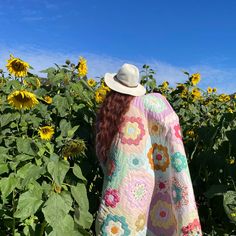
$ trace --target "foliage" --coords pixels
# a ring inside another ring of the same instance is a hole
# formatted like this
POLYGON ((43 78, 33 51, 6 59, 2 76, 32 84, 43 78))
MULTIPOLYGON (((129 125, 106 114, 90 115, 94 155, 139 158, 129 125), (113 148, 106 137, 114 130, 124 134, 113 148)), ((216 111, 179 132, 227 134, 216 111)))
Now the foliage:
MULTIPOLYGON (((94 235, 94 222, 100 201, 103 179, 102 171, 98 164, 98 160, 95 154, 94 124, 97 109, 109 90, 102 79, 98 82, 86 76, 87 70, 86 60, 82 58, 76 65, 67 60, 65 65, 48 68, 41 72, 45 72, 48 78, 41 78, 27 71, 27 77, 15 77, 0 70, 0 96, 1 100, 0 113, 0 204, 0 235, 46 235, 50 236, 59 235, 94 235), (32 103, 24 96, 25 92, 17 92, 18 106, 14 106, 14 100, 9 104, 9 95, 16 91, 27 91, 35 95, 38 102, 32 103), (31 104, 28 110, 21 109, 20 103, 31 104)), ((163 84, 157 85, 154 71, 147 65, 143 66, 141 83, 146 87, 148 92, 159 92, 167 98, 179 116, 197 203, 204 232, 210 235, 232 235, 236 222, 236 191, 235 187, 236 173, 236 148, 233 143, 236 139, 236 127, 235 110, 236 99, 235 95, 218 95, 215 88, 204 91, 196 86, 200 79, 200 74, 191 75, 184 71, 187 78, 185 83, 179 84, 173 89, 166 80, 163 84)))

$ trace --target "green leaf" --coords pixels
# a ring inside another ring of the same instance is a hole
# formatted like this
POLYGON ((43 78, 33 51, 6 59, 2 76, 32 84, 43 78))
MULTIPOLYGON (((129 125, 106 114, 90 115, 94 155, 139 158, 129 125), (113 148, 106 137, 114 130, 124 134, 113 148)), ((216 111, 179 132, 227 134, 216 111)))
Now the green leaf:
POLYGON ((40 71, 42 73, 53 73, 57 70, 55 68, 51 67, 40 71))
POLYGON ((42 198, 42 190, 36 188, 31 190, 30 190, 20 195, 17 207, 17 209, 14 215, 17 218, 21 218, 21 220, 23 220, 35 214, 35 213, 39 208, 43 202, 41 198, 42 198))
POLYGON ((48 171, 51 175, 53 179, 57 185, 61 186, 64 180, 65 176, 68 171, 70 167, 68 162, 64 160, 53 160, 49 162, 47 166, 48 171))
POLYGON ((18 120, 20 116, 20 114, 18 113, 8 113, 6 114, 1 114, 0 118, 0 122, 1 126, 2 127, 9 124, 11 122, 15 120, 18 120))
POLYGON ((2 197, 5 198, 15 189, 18 184, 18 181, 14 174, 10 174, 9 177, 1 178, 0 181, 0 189, 2 193, 2 197))
POLYGON ((89 202, 88 200, 86 188, 84 184, 83 183, 79 183, 75 186, 72 186, 71 188, 71 192, 73 197, 78 204, 79 205, 79 209, 76 209, 75 212, 75 222, 84 228, 90 228, 93 221, 93 217, 89 211, 89 202))
POLYGON ((73 197, 78 204, 81 210, 82 209, 86 211, 88 211, 89 207, 89 204, 87 195, 87 191, 85 185, 83 183, 79 183, 75 186, 72 186, 71 188, 71 192, 73 197))
POLYGON ((72 210, 71 205, 72 207, 72 199, 69 192, 65 191, 62 191, 60 194, 56 193, 52 193, 52 194, 48 199, 45 204, 42 210, 46 220, 53 228, 57 228, 60 224, 63 224, 63 221, 70 210, 72 210))
POLYGON ((89 229, 91 226, 93 222, 93 218, 92 214, 88 211, 85 210, 81 208, 76 208, 75 211, 75 222, 79 225, 83 227, 85 229, 89 229))
POLYGON ((224 195, 223 204, 225 211, 229 219, 235 224, 236 224, 236 191, 227 191, 224 195))
POLYGON ((67 113, 69 106, 68 102, 66 98, 59 95, 56 95, 55 97, 54 95, 53 102, 52 104, 55 105, 55 106, 57 109, 61 117, 64 117, 67 113))
POLYGON ((31 180, 36 180, 41 177, 41 175, 45 173, 45 168, 43 167, 37 166, 31 163, 27 163, 27 164, 20 168, 17 172, 17 176, 21 178, 22 180, 21 185, 22 183, 22 187, 24 187, 28 185, 31 180))
POLYGON ((84 234, 80 234, 77 230, 74 229, 74 223, 73 218, 69 215, 65 215, 65 216, 62 221, 59 221, 57 225, 53 227, 53 231, 47 236, 60 236, 64 235, 77 236, 85 236, 84 234))
POLYGON ((8 171, 8 165, 5 163, 0 163, 0 175, 4 173, 7 173, 8 171))
POLYGON ((34 156, 37 153, 36 146, 32 140, 28 138, 20 138, 22 137, 16 139, 18 140, 16 141, 17 145, 17 149, 19 153, 23 153, 34 156))
POLYGON ((81 180, 86 184, 87 183, 87 179, 83 176, 80 166, 79 167, 76 163, 73 168, 73 172, 75 175, 77 177, 81 180))
POLYGON ((69 130, 68 131, 68 137, 71 138, 72 138, 74 134, 79 127, 79 125, 75 126, 71 129, 69 130))
POLYGON ((67 137, 69 129, 70 130, 71 130, 71 126, 70 122, 68 122, 64 119, 63 118, 60 122, 59 126, 60 126, 61 135, 64 137, 67 137))

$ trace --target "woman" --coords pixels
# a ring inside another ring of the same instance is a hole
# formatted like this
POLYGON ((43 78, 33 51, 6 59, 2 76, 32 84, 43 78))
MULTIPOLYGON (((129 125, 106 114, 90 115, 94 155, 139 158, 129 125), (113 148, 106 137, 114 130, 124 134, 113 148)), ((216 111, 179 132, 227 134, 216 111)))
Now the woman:
POLYGON ((104 77, 105 83, 111 90, 104 101, 98 113, 97 120, 96 143, 96 152, 104 174, 104 178, 101 202, 96 220, 96 235, 102 236, 111 235, 153 236, 188 235, 202 235, 200 223, 186 157, 181 135, 181 129, 178 116, 164 96, 158 93, 145 94, 146 90, 140 83, 138 67, 125 63, 116 74, 106 73, 104 77))

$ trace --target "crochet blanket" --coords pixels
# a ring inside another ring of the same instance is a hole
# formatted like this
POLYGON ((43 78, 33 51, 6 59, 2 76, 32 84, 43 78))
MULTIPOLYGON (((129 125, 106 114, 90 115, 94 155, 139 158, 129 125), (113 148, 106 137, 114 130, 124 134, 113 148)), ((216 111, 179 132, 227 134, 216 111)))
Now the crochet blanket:
MULTIPOLYGON (((96 231, 96 235, 103 236, 129 236, 151 236, 192 235, 196 236, 202 234, 201 228, 185 151, 182 138, 178 115, 164 96, 158 93, 150 93, 133 99, 117 134, 114 138, 110 150, 108 160, 106 164, 100 163, 104 174, 104 180, 101 201, 95 223, 96 231)), ((97 144, 95 149, 99 149, 99 144, 97 144)))

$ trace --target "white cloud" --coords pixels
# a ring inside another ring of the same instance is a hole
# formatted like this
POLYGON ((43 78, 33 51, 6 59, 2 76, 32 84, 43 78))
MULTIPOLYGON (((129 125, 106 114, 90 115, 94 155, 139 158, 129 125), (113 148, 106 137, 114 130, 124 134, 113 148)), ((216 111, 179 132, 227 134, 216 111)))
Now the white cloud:
POLYGON ((232 93, 236 92, 236 69, 233 68, 227 69, 205 65, 195 65, 188 67, 184 66, 180 67, 164 62, 157 60, 146 60, 145 62, 135 61, 126 61, 122 59, 109 56, 82 52, 74 53, 55 52, 51 51, 43 50, 39 48, 30 46, 22 46, 17 48, 0 46, 0 68, 4 67, 11 52, 15 56, 20 58, 30 63, 33 68, 34 66, 34 73, 42 75, 39 71, 48 67, 54 66, 54 62, 60 65, 64 63, 66 59, 70 59, 74 63, 78 63, 79 56, 83 56, 87 59, 89 72, 88 76, 94 78, 103 76, 107 72, 116 72, 123 63, 132 63, 136 65, 141 69, 143 64, 149 64, 156 72, 155 79, 156 77, 158 85, 165 80, 169 81, 171 86, 175 86, 177 82, 186 82, 187 76, 183 74, 182 70, 187 71, 191 74, 198 72, 201 74, 201 80, 198 87, 205 89, 209 86, 217 88, 219 93, 232 93))

